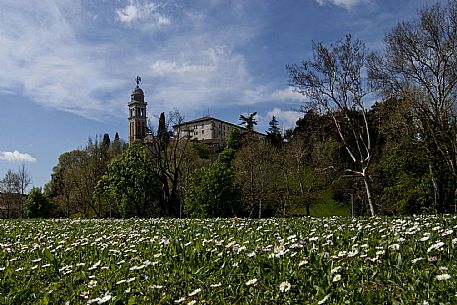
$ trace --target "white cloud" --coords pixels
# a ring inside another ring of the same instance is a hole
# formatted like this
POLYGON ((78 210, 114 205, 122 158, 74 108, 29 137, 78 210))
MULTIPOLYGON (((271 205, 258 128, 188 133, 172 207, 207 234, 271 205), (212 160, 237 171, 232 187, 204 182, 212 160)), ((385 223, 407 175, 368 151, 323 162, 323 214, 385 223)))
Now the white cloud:
POLYGON ((289 88, 275 90, 271 95, 272 100, 287 101, 296 101, 300 102, 304 101, 305 97, 301 94, 295 91, 293 87, 287 87, 289 88))
POLYGON ((111 58, 110 54, 117 46, 107 43, 92 44, 83 42, 77 34, 76 29, 79 25, 80 20, 77 14, 80 10, 79 5, 76 1, 61 1, 57 4, 51 1, 42 2, 16 1, 7 2, 0 12, 0 80, 0 92, 14 92, 28 97, 41 105, 91 118, 97 118, 102 113, 111 114, 119 110, 112 107, 115 102, 111 100, 100 100, 103 94, 115 92, 124 81, 118 77, 116 65, 109 65, 111 58))
POLYGON ((331 4, 342 7, 348 10, 352 9, 352 8, 361 4, 368 4, 373 3, 373 0, 314 0, 320 5, 331 4))
POLYGON ((303 114, 297 111, 291 111, 293 110, 285 111, 279 108, 276 107, 267 113, 267 117, 271 119, 274 115, 279 122, 281 126, 286 129, 295 127, 296 123, 296 122, 299 118, 303 117, 303 114))
POLYGON ((33 157, 30 155, 26 153, 20 153, 20 152, 16 150, 13 152, 0 152, 0 160, 5 160, 11 162, 19 161, 22 162, 36 162, 37 160, 33 157))
POLYGON ((188 77, 192 75, 193 76, 202 75, 206 75, 212 71, 214 67, 207 65, 199 65, 188 63, 178 64, 174 61, 163 60, 159 60, 154 62, 151 66, 152 74, 159 76, 169 76, 184 75, 188 77))
POLYGON ((148 2, 149 1, 142 2, 138 1, 130 0, 128 5, 123 8, 116 9, 117 19, 118 20, 128 25, 131 25, 135 23, 143 23, 151 26, 166 26, 171 24, 170 18, 164 14, 160 12, 161 7, 158 3, 148 2))
POLYGON ((192 115, 199 114, 208 107, 216 107, 234 105, 247 105, 267 100, 271 94, 266 87, 256 84, 249 72, 244 56, 234 51, 230 45, 222 43, 222 35, 217 33, 189 36, 184 39, 180 36, 174 38, 164 44, 151 62, 148 77, 154 85, 150 94, 154 98, 156 109, 172 109, 177 108, 181 111, 192 115))
POLYGON ((207 109, 240 105, 247 105, 273 100, 272 96, 286 99, 286 93, 277 92, 273 94, 271 88, 255 80, 243 54, 239 52, 256 34, 256 27, 250 24, 251 20, 235 15, 230 26, 215 26, 213 17, 200 14, 197 19, 192 12, 176 6, 172 7, 145 1, 130 1, 122 8, 115 7, 97 20, 109 20, 110 30, 88 23, 83 17, 86 8, 81 7, 78 1, 70 0, 48 1, 36 3, 25 0, 11 0, 0 11, 0 93, 13 92, 27 97, 41 105, 94 119, 106 119, 112 116, 123 117, 127 111, 128 91, 133 85, 133 77, 139 73, 143 79, 142 87, 150 107, 150 116, 163 111, 167 112, 176 108, 189 117, 200 114, 207 109), (150 23, 156 26, 168 24, 167 17, 162 12, 166 10, 179 24, 164 35, 155 31, 135 31, 118 25, 141 26, 150 23), (114 32, 113 39, 103 39, 104 35, 114 32), (87 35, 97 39, 85 40, 87 35), (118 18, 117 24, 113 19, 113 14, 118 18))

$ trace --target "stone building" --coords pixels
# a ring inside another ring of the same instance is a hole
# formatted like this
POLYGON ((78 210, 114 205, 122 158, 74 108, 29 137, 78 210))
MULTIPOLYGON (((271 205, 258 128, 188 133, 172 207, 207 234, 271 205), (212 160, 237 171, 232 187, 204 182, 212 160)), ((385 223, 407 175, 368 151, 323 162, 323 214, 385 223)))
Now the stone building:
POLYGON ((197 140, 210 146, 223 146, 225 142, 226 137, 228 136, 229 128, 235 128, 241 131, 245 129, 234 124, 209 116, 203 116, 203 117, 189 121, 173 126, 173 133, 175 137, 183 138, 188 137, 192 140, 197 140))
MULTIPOLYGON (((197 140, 212 147, 221 147, 225 145, 225 141, 229 133, 229 129, 237 129, 242 132, 246 132, 246 128, 209 116, 203 116, 203 117, 189 121, 173 126, 173 135, 180 138, 187 137, 192 140, 197 140)), ((254 134, 264 139, 264 134, 254 131, 254 134)))

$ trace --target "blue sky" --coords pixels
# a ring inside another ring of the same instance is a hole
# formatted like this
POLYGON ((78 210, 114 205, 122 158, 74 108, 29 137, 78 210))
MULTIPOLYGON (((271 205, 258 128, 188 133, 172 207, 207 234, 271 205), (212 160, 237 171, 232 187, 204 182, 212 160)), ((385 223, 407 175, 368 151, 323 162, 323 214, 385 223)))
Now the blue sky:
POLYGON ((113 139, 116 131, 122 138, 127 139, 127 105, 137 74, 143 78, 142 85, 148 105, 148 115, 155 125, 158 114, 176 109, 188 120, 207 114, 237 124, 239 114, 258 111, 258 131, 265 132, 272 115, 276 115, 284 128, 292 127, 300 114, 294 111, 303 99, 288 88, 288 76, 284 65, 298 62, 310 56, 312 41, 333 42, 348 33, 364 40, 370 50, 381 50, 383 37, 396 23, 414 18, 419 8, 433 1, 415 0, 207 0, 185 1, 123 0, 44 0, 40 1, 2 0, 0 14, 0 103, 2 111, 0 117, 0 179, 9 168, 15 170, 24 162, 35 186, 42 186, 47 182, 60 154, 84 146, 89 138, 106 133, 113 139))

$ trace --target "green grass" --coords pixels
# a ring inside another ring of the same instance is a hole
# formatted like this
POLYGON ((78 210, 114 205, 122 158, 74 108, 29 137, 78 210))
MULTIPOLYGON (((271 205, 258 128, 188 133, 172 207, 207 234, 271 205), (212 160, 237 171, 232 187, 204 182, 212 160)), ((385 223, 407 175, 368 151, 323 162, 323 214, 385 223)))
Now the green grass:
POLYGON ((253 220, 239 219, 188 220, 166 219, 134 220, 80 220, 0 221, 0 304, 7 304, 201 304, 423 304, 425 300, 431 304, 457 304, 456 259, 455 255, 457 219, 454 215, 442 216, 421 216, 402 218, 304 218, 253 220))

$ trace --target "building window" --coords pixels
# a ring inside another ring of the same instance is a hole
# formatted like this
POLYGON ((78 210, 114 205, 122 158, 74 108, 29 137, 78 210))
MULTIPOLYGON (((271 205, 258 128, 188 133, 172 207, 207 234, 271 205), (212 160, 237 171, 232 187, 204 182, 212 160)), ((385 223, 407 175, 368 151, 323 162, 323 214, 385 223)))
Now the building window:
POLYGON ((197 125, 193 125, 195 126, 192 128, 197 129, 197 125))
POLYGON ((204 124, 202 124, 202 128, 204 128, 204 124))
POLYGON ((202 130, 202 134, 204 134, 204 130, 202 130))

